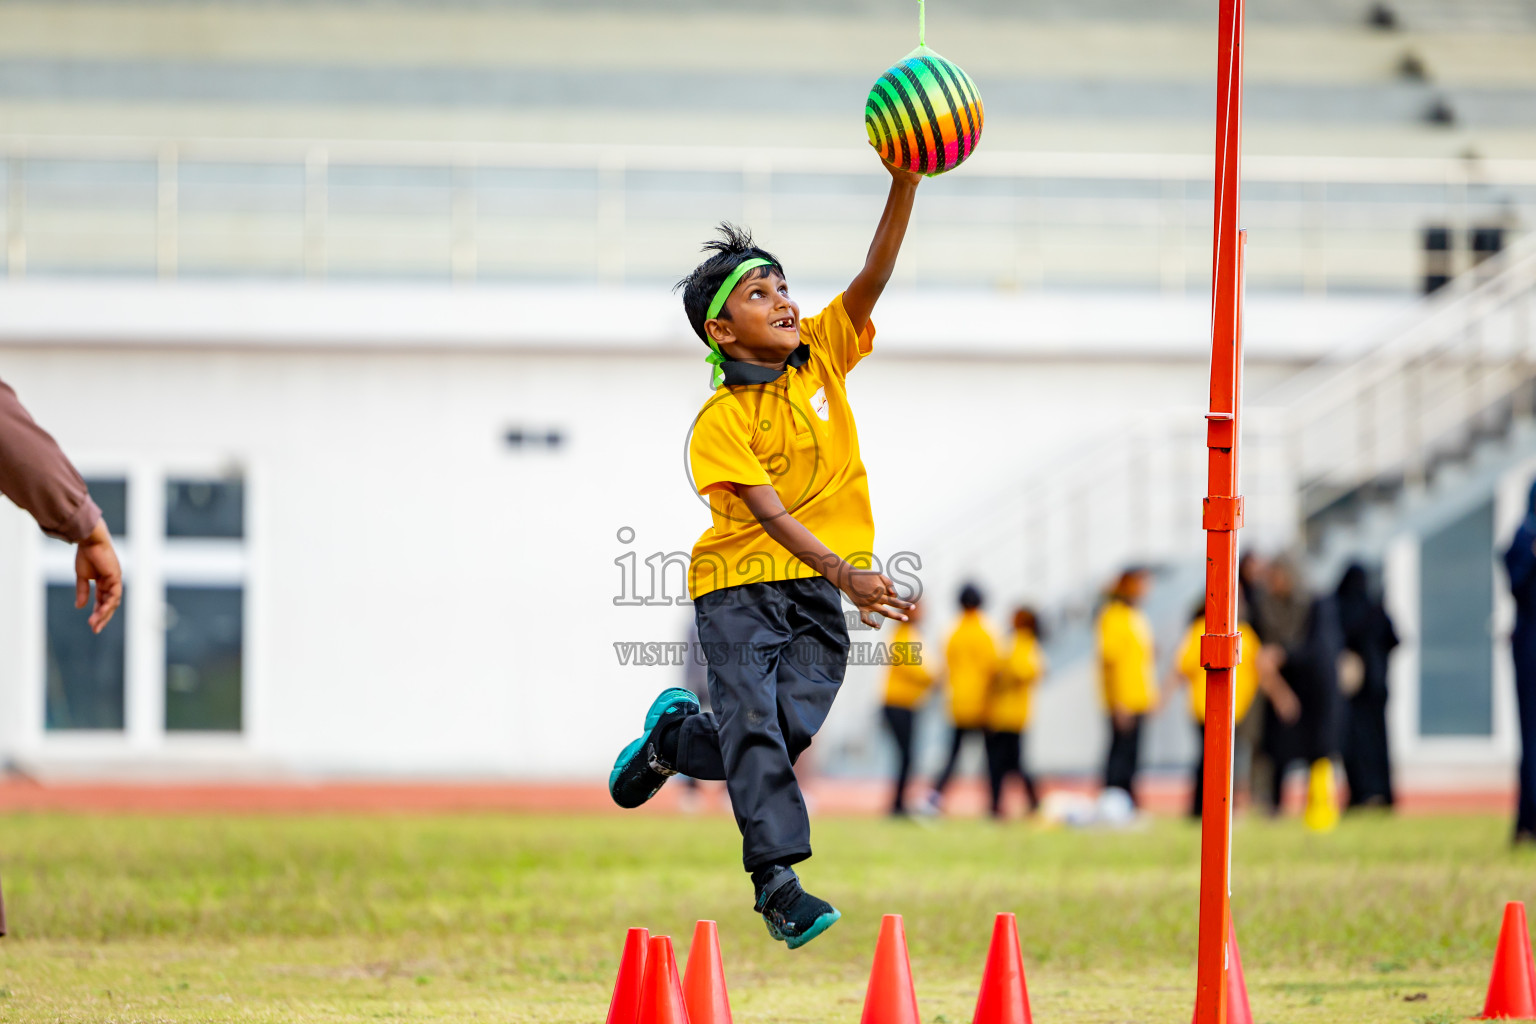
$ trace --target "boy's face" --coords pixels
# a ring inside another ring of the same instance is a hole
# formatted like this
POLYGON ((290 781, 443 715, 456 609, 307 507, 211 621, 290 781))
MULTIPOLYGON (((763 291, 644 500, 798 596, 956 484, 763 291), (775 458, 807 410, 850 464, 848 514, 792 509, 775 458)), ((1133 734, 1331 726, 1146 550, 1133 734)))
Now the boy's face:
POLYGON ((763 268, 768 271, 754 270, 735 286, 726 301, 725 310, 730 316, 706 321, 705 328, 726 356, 734 360, 772 366, 781 366, 799 345, 799 307, 790 297, 786 281, 775 269, 763 268))

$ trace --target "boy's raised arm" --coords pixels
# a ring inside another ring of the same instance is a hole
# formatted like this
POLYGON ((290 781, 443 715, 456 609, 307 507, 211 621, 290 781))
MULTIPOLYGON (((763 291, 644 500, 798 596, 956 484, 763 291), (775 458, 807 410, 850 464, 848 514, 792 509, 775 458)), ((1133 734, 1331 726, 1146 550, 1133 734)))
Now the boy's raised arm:
POLYGON ((860 333, 868 323, 874 307, 890 278, 908 226, 917 187, 922 178, 921 174, 887 166, 892 181, 886 204, 867 255, 865 265, 844 292, 844 306, 855 331, 860 333))

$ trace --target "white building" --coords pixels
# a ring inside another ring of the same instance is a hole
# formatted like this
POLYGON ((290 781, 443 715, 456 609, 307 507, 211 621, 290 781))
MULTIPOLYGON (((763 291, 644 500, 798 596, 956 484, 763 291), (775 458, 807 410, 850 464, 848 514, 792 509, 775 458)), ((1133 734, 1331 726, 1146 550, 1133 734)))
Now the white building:
MULTIPOLYGON (((28 282, 0 288, 0 369, 76 460, 116 525, 128 577, 126 607, 106 635, 92 639, 56 587, 70 581, 70 552, 6 505, 0 528, 0 750, 39 771, 385 775, 599 777, 656 689, 680 679, 679 667, 623 665, 615 644, 681 641, 686 624, 676 569, 650 606, 624 606, 626 565, 637 564, 640 595, 653 593, 647 556, 687 550, 708 519, 682 473, 686 428, 706 392, 702 351, 665 290, 28 282)), ((946 523, 1075 446, 1088 422, 1097 433, 1171 406, 1199 410, 1206 384, 1202 298, 1095 298, 1037 296, 1006 299, 942 293, 890 295, 877 313, 877 352, 851 378, 884 556, 905 550, 928 558, 918 575, 934 581, 932 635, 939 636, 958 572, 980 569, 998 601, 1031 595, 1032 582, 989 568, 944 563, 946 523)), ((1252 300, 1248 388, 1259 394, 1304 363, 1402 317, 1399 300, 1252 300)), ((1097 713, 1086 677, 1048 689, 1037 730, 1042 768, 1079 769, 1097 761, 1097 713)), ((873 729, 878 672, 855 669, 828 734, 828 750, 857 749, 873 729)), ((1497 730, 1507 748, 1507 708, 1497 730)))

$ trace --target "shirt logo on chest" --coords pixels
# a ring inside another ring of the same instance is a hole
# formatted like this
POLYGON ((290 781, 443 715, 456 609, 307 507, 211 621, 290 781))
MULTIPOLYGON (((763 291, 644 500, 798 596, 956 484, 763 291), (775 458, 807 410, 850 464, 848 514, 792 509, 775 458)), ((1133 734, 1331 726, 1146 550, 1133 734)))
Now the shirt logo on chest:
POLYGON ((812 397, 811 402, 812 407, 816 414, 823 422, 828 422, 830 412, 825 386, 818 389, 812 397))

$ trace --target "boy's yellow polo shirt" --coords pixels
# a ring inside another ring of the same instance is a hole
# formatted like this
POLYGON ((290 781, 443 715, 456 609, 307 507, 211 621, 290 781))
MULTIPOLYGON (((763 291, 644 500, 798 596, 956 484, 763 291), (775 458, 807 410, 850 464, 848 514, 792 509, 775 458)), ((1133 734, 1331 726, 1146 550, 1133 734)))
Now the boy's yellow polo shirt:
POLYGON ((996 675, 988 708, 988 728, 1000 732, 1022 732, 1028 728, 1032 714, 1032 692, 1045 672, 1045 658, 1035 635, 1027 631, 1016 631, 1011 649, 996 675))
POLYGON ((996 645, 991 632, 978 610, 963 611, 946 647, 946 657, 951 717, 955 726, 962 728, 979 728, 986 725, 988 702, 999 661, 996 645))
POLYGON ((738 363, 725 363, 726 383, 712 394, 692 425, 688 461, 695 491, 708 498, 713 522, 693 547, 688 586, 693 598, 730 586, 810 577, 819 574, 770 538, 735 491, 739 485, 773 485, 788 512, 833 552, 860 568, 871 565, 874 532, 866 475, 845 384, 846 374, 873 348, 874 324, 855 332, 839 295, 818 315, 800 319, 801 345, 781 374, 738 363))
POLYGON ((1124 601, 1111 600, 1100 613, 1098 624, 1098 652, 1100 661, 1102 693, 1105 704, 1109 711, 1143 715, 1155 706, 1158 694, 1155 671, 1153 631, 1144 614, 1124 601))
MULTIPOLYGON (((1189 681, 1191 714, 1197 723, 1203 724, 1205 720, 1206 673, 1201 661, 1201 636, 1205 630, 1204 618, 1195 619, 1186 634, 1178 654, 1178 670, 1189 681)), ((1239 622, 1239 629, 1242 639, 1242 661, 1236 668, 1233 679, 1235 713, 1233 722, 1241 722, 1253 704, 1259 687, 1258 657, 1261 649, 1260 641, 1248 622, 1239 622)))
POLYGON ((891 640, 892 651, 901 650, 907 652, 899 661, 894 658, 886 678, 884 700, 884 705, 914 710, 921 703, 933 684, 933 675, 921 660, 913 661, 913 656, 921 653, 921 638, 910 622, 899 622, 891 640))

